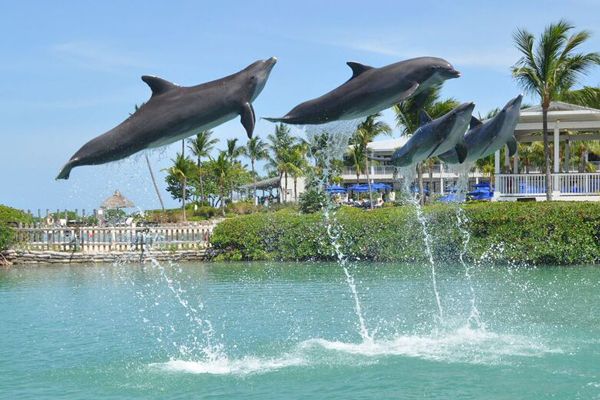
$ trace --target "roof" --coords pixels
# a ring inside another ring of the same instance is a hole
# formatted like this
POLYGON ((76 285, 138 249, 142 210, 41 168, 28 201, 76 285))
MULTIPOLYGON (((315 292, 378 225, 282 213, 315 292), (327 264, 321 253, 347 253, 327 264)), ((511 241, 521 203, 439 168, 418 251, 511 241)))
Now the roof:
MULTIPOLYGON (((572 132, 581 131, 585 132, 596 131, 600 131, 600 110, 582 106, 556 101, 550 103, 548 115, 548 129, 553 130, 557 125, 560 130, 567 130, 572 132)), ((516 136, 542 131, 542 107, 538 105, 521 110, 520 118, 515 131, 516 136)))
MULTIPOLYGON (((260 189, 263 188, 268 188, 279 187, 279 183, 280 179, 279 177, 272 177, 274 178, 269 178, 259 181, 256 182, 256 187, 260 189)), ((250 184, 242 185, 240 189, 253 189, 254 187, 254 183, 250 184)))
POLYGON ((101 208, 105 209, 109 209, 130 208, 135 207, 134 203, 129 200, 122 195, 117 189, 114 194, 106 199, 104 201, 101 205, 101 208))
POLYGON ((392 139, 382 140, 370 142, 367 146, 368 150, 379 155, 390 155, 397 149, 401 147, 406 144, 410 137, 406 135, 402 136, 403 137, 392 139))

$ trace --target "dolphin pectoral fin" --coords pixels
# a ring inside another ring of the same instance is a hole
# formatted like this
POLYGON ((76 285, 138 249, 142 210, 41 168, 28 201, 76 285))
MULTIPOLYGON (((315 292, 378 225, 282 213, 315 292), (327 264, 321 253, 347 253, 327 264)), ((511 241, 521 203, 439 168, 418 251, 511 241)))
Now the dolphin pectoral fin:
POLYGON ((433 156, 433 155, 443 142, 444 141, 440 141, 433 149, 425 159, 427 159, 433 156))
POLYGON ((395 102, 398 103, 402 101, 415 94, 419 86, 419 83, 415 82, 414 82, 412 86, 400 94, 398 98, 395 102))
POLYGON ((509 156, 513 157, 512 156, 517 152, 517 144, 516 139, 513 135, 507 142, 506 144, 509 151, 509 156))
POLYGON ((62 179, 66 180, 69 179, 70 173, 73 167, 72 163, 70 160, 62 169, 58 175, 55 179, 57 180, 62 179))
POLYGON ((457 152, 458 162, 462 164, 465 160, 467 158, 468 152, 466 145, 463 143, 457 143, 455 146, 456 154, 457 152))
POLYGON ((374 68, 373 67, 362 64, 355 62, 347 62, 347 64, 352 70, 353 74, 350 80, 353 79, 361 74, 366 71, 367 71, 374 68))
POLYGON ((240 112, 241 122, 245 129, 247 133, 248 138, 250 139, 252 138, 255 125, 255 114, 252 106, 248 101, 242 106, 242 110, 240 112))
POLYGON ((152 95, 159 95, 166 92, 178 87, 178 86, 168 81, 158 77, 145 75, 141 77, 144 82, 148 84, 152 91, 152 95))

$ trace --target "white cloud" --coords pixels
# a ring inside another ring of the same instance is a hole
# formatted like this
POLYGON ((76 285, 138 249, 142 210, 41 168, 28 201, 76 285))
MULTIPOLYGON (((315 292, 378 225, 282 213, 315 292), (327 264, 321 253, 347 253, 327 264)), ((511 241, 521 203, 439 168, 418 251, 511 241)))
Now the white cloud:
POLYGON ((64 61, 76 64, 82 67, 93 69, 110 70, 120 68, 132 68, 143 67, 147 64, 140 55, 120 50, 102 43, 92 42, 75 41, 71 42, 57 44, 50 47, 51 52, 64 61))

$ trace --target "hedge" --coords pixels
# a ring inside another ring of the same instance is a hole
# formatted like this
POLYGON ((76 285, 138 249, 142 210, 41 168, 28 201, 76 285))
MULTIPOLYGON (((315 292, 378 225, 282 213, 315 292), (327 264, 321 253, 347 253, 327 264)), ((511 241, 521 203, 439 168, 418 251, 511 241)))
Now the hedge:
POLYGON ((10 224, 14 224, 19 222, 28 223, 32 222, 32 218, 27 214, 21 211, 4 205, 0 205, 0 251, 8 248, 12 243, 14 236, 10 224))
MULTIPOLYGON (((455 263, 463 249, 465 231, 470 235, 466 256, 471 262, 486 257, 519 263, 563 265, 600 263, 600 203, 578 202, 531 202, 503 203, 472 203, 460 207, 456 205, 437 205, 425 207, 422 211, 430 237, 435 259, 455 263), (467 217, 462 231, 457 224, 457 217, 467 217)), ((323 213, 304 214, 291 210, 240 216, 225 220, 216 227, 211 240, 218 260, 334 260, 337 255, 329 235, 338 236, 339 251, 351 260, 396 261, 405 262, 426 261, 422 227, 417 218, 415 207, 402 206, 368 211, 343 206, 332 215, 329 234, 323 213)))

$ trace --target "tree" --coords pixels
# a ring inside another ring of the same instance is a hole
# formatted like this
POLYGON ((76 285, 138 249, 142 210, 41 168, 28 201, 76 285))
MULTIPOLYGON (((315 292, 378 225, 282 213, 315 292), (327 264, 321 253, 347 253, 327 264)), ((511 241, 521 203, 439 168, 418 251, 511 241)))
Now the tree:
POLYGON ((179 153, 178 152, 176 157, 173 161, 172 159, 173 165, 166 170, 168 174, 166 178, 167 185, 167 191, 169 191, 174 199, 180 199, 182 203, 183 221, 187 221, 186 214, 186 200, 189 199, 190 195, 189 191, 187 190, 188 180, 193 174, 197 166, 188 158, 179 153))
MULTIPOLYGON (((401 128, 402 134, 407 135, 413 135, 419 127, 419 114, 422 109, 433 119, 441 117, 459 105, 458 101, 453 98, 440 100, 440 87, 436 86, 419 96, 419 101, 410 98, 394 106, 393 109, 396 115, 397 126, 401 128)), ((424 192, 422 163, 417 163, 417 169, 420 199, 422 205, 425 199, 424 192)))
POLYGON ((188 140, 188 147, 197 158, 198 176, 198 181, 200 188, 200 201, 203 202, 205 201, 203 176, 204 172, 202 168, 202 158, 206 158, 209 157, 210 153, 213 149, 215 144, 218 143, 218 139, 211 137, 213 133, 211 130, 205 130, 198 133, 195 138, 188 140))
POLYGON ((246 183, 250 180, 249 175, 240 162, 232 162, 227 152, 225 151, 221 151, 216 159, 211 159, 207 162, 206 166, 209 176, 216 186, 219 198, 223 217, 225 214, 226 195, 246 183))
POLYGON ((355 146, 349 146, 346 156, 345 160, 347 165, 353 168, 355 172, 357 180, 357 184, 361 183, 360 182, 360 175, 365 173, 366 155, 362 147, 354 145, 355 146))
POLYGON ((235 139, 228 139, 227 142, 227 147, 226 154, 230 161, 235 161, 241 156, 244 154, 244 147, 238 146, 237 145, 238 138, 233 138, 235 139))
POLYGON ((524 29, 518 29, 513 35, 514 43, 521 54, 521 57, 512 68, 512 75, 520 86, 526 91, 538 95, 542 109, 543 125, 542 129, 544 148, 546 196, 547 200, 552 200, 549 141, 548 136, 548 109, 551 102, 557 99, 560 93, 572 88, 580 77, 588 72, 591 67, 600 64, 600 53, 580 53, 575 50, 589 39, 590 33, 586 30, 570 34, 574 27, 566 21, 562 20, 556 23, 548 25, 539 38, 537 44, 533 35, 524 29))
POLYGON ((287 202, 288 180, 288 176, 295 168, 292 159, 293 159, 292 152, 297 140, 290 134, 290 130, 285 124, 277 124, 275 128, 275 132, 267 137, 270 143, 271 153, 268 166, 279 174, 280 201, 287 202), (285 182, 282 186, 282 181, 285 182))
MULTIPOLYGON (((391 128, 387 123, 377 120, 381 115, 378 113, 368 116, 365 121, 359 124, 350 141, 352 145, 360 147, 361 151, 366 155, 368 152, 368 145, 374 138, 380 134, 391 134, 391 128)), ((367 177, 367 182, 369 189, 370 207, 373 208, 373 201, 371 187, 371 182, 369 172, 369 166, 368 157, 364 157, 365 169, 367 177)))
POLYGON ((244 155, 250 159, 251 165, 251 171, 253 182, 253 195, 255 204, 257 204, 257 177, 255 169, 255 162, 257 161, 264 160, 268 158, 268 148, 267 143, 263 141, 260 137, 254 136, 253 138, 249 139, 244 150, 244 155))

